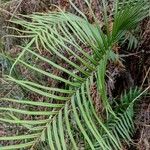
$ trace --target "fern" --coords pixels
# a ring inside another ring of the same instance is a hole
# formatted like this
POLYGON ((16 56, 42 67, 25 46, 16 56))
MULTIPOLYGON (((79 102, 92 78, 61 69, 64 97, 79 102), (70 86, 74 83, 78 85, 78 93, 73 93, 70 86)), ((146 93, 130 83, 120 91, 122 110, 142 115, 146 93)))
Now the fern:
MULTIPOLYGON (((148 3, 139 1, 131 9, 128 5, 122 9, 118 10, 118 1, 115 5, 114 20, 114 24, 112 34, 107 30, 107 35, 102 32, 94 14, 95 24, 90 24, 84 14, 71 2, 72 6, 77 10, 81 17, 60 10, 59 12, 53 12, 45 14, 39 13, 28 16, 22 16, 24 19, 10 21, 13 23, 21 26, 23 28, 8 27, 20 33, 20 36, 12 35, 10 36, 24 37, 29 40, 25 47, 21 47, 22 51, 15 60, 11 68, 9 75, 5 76, 7 80, 15 83, 22 88, 28 93, 32 92, 45 98, 42 102, 32 100, 27 97, 23 99, 16 99, 5 97, 0 99, 0 100, 13 103, 14 108, 6 107, 0 107, 0 121, 4 123, 15 124, 24 128, 25 128, 27 134, 4 137, 0 137, 0 141, 15 141, 16 144, 2 147, 1 150, 22 149, 49 149, 53 150, 58 149, 93 149, 91 150, 100 149, 104 150, 117 149, 122 149, 122 140, 125 140, 128 144, 131 139, 131 131, 133 128, 131 120, 132 116, 129 102, 127 102, 127 107, 123 108, 119 113, 113 110, 106 93, 105 81, 105 77, 107 62, 112 58, 111 54, 113 53, 111 50, 114 44, 122 38, 127 30, 131 29, 141 20, 147 15, 147 10, 142 8, 148 3), (90 88, 94 81, 96 80, 98 89, 100 93, 106 114, 106 118, 105 121, 97 115, 93 105, 90 88), (26 77, 18 79, 14 78, 13 70, 17 69, 17 66, 25 67, 28 72, 36 73, 32 80, 26 77), (37 76, 51 78, 52 80, 62 84, 62 87, 54 86, 48 86, 34 80, 37 76), (37 62, 37 60, 43 62, 67 75, 67 79, 64 77, 45 70, 37 62), (50 54, 64 61, 67 65, 65 68, 50 58, 40 54, 42 48, 50 54), (32 63, 27 60, 25 56, 32 56, 32 63), (67 56, 73 56, 76 61, 72 61, 67 56), (89 47, 90 52, 87 52, 83 47, 89 47), (39 106, 44 108, 44 112, 38 109, 39 106), (25 115, 32 119, 24 119, 25 115), (21 105, 21 107, 17 108, 17 104, 21 105)), ((109 27, 106 9, 105 1, 103 0, 104 14, 104 20, 108 30, 109 27)), ((131 92, 129 98, 131 102, 137 93, 131 92)), ((92 12, 90 4, 87 0, 85 1, 92 12)), ((123 103, 119 108, 122 108, 123 103)))

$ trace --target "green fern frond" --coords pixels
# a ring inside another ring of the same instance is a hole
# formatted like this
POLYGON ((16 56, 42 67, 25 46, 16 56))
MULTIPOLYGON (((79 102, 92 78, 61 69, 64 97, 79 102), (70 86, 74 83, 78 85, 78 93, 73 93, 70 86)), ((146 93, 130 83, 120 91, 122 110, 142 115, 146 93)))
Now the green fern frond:
MULTIPOLYGON (((33 100, 27 96, 23 99, 17 99, 5 97, 0 99, 0 101, 12 102, 13 108, 8 106, 4 108, 0 106, 0 122, 5 123, 14 124, 23 127, 27 134, 4 137, 0 137, 0 141, 15 141, 16 144, 8 146, 3 146, 1 150, 24 149, 37 149, 41 148, 45 145, 45 149, 60 150, 75 149, 77 150, 82 148, 95 150, 96 149, 108 150, 115 149, 121 150, 122 148, 121 140, 130 141, 130 134, 133 127, 127 125, 131 122, 131 109, 124 109, 120 114, 112 109, 107 96, 105 84, 105 77, 107 62, 110 58, 111 50, 114 44, 123 36, 125 31, 130 29, 140 21, 144 17, 146 12, 143 8, 146 4, 139 2, 131 8, 127 6, 119 11, 116 6, 114 18, 114 24, 112 33, 103 33, 98 23, 94 24, 89 23, 88 20, 84 14, 72 4, 72 5, 82 17, 77 16, 63 11, 44 14, 40 13, 27 16, 21 16, 25 19, 10 21, 13 23, 21 26, 23 30, 13 27, 12 29, 21 33, 21 37, 26 37, 29 41, 25 47, 21 47, 22 51, 18 57, 15 60, 10 71, 10 74, 6 76, 7 80, 15 83, 25 90, 27 94, 32 93, 43 97, 44 100, 40 102, 33 100), (97 114, 93 105, 90 88, 94 81, 96 80, 98 89, 100 93, 107 116, 105 122, 97 114), (27 72, 34 73, 34 78, 30 79, 28 77, 24 77, 17 79, 13 76, 13 70, 17 68, 18 65, 26 68, 27 72), (43 79, 48 78, 57 83, 62 83, 60 87, 54 84, 48 86, 34 79, 39 75, 43 79), (59 71, 67 76, 67 78, 58 74, 54 74, 51 70, 45 70, 38 62, 46 63, 52 68, 59 71), (63 66, 56 61, 47 56, 40 55, 40 49, 44 50, 59 60, 63 61, 66 67, 63 66), (26 59, 25 55, 33 57, 32 63, 26 59), (69 56, 73 56, 75 61, 70 60, 69 56), (109 119, 114 118, 114 121, 109 121, 109 119), (88 47, 88 52, 84 47, 88 47), (18 103, 20 107, 16 107, 18 103), (39 105, 42 109, 38 109, 39 105), (127 123, 124 124, 126 119, 127 123), (26 120, 24 116, 28 118, 26 120)), ((104 0, 103 0, 104 14, 104 18, 107 28, 109 27, 106 8, 104 0)), ((135 94, 133 91, 127 100, 131 101, 135 94)), ((91 10, 90 5, 87 0, 85 0, 91 10)), ((93 13, 93 17, 97 20, 93 13)))

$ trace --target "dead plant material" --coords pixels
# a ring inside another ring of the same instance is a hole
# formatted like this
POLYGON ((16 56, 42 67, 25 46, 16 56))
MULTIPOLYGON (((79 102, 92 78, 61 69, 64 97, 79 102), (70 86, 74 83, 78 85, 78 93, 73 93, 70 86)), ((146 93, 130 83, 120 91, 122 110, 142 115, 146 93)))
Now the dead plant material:
POLYGON ((139 104, 137 105, 136 118, 135 122, 136 126, 136 132, 134 137, 135 145, 134 147, 138 150, 149 150, 150 148, 150 97, 146 97, 145 99, 141 100, 139 104))
POLYGON ((104 111, 104 108, 101 100, 100 93, 98 91, 96 83, 94 83, 91 87, 90 91, 91 89, 91 95, 93 102, 93 103, 95 107, 95 109, 98 115, 99 114, 103 119, 104 117, 104 113, 103 115, 104 111))
POLYGON ((70 4, 69 0, 60 0, 59 5, 61 9, 65 11, 65 10, 69 9, 70 5, 70 4))

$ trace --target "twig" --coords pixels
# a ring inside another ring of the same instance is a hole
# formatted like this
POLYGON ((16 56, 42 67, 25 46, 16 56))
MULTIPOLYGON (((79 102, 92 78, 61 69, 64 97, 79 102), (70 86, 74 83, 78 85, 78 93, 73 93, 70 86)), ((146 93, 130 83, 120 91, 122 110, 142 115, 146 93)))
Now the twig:
POLYGON ((134 56, 138 56, 136 55, 142 52, 137 52, 135 53, 131 53, 126 55, 122 54, 120 54, 120 57, 127 57, 134 56))
POLYGON ((144 84, 147 77, 150 71, 150 66, 148 70, 149 71, 147 71, 145 76, 141 85, 141 87, 143 87, 143 83, 144 84))
POLYGON ((8 11, 2 8, 0 8, 0 11, 10 15, 13 16, 14 16, 18 19, 21 19, 17 16, 16 16, 8 11))
POLYGON ((11 16, 10 20, 13 18, 16 12, 21 4, 23 0, 20 0, 20 1, 13 12, 11 16))

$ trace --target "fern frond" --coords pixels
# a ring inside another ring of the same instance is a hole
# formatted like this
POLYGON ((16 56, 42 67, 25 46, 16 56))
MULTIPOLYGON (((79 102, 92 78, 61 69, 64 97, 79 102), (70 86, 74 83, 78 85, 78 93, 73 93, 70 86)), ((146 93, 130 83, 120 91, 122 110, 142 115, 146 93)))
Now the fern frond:
MULTIPOLYGON (((22 127, 27 131, 28 135, 17 135, 13 137, 17 145, 3 146, 1 150, 18 149, 37 149, 37 146, 42 145, 46 145, 45 147, 53 150, 58 149, 80 149, 81 147, 94 150, 98 148, 103 150, 118 149, 122 149, 121 138, 127 141, 130 140, 130 126, 127 128, 127 124, 123 124, 126 119, 129 123, 130 121, 129 111, 124 110, 121 114, 121 115, 114 111, 113 111, 108 99, 105 86, 105 75, 107 62, 110 58, 112 46, 123 36, 125 31, 131 28, 143 18, 146 13, 142 11, 143 5, 139 2, 130 9, 127 7, 119 11, 115 11, 114 24, 112 34, 108 33, 106 34, 101 31, 101 27, 96 22, 96 25, 89 23, 88 20, 80 10, 76 9, 82 17, 77 16, 63 11, 44 14, 35 14, 28 16, 22 16, 26 19, 10 21, 15 24, 21 25, 25 32, 13 27, 13 29, 28 37, 29 42, 26 46, 22 48, 22 51, 13 64, 9 75, 5 76, 7 80, 15 83, 25 90, 28 93, 35 93, 45 99, 41 102, 33 101, 31 98, 27 97, 23 99, 6 98, 0 98, 0 101, 6 101, 14 104, 14 108, 7 107, 3 108, 1 107, 0 121, 4 123, 15 124, 22 127), (90 87, 93 83, 95 78, 97 82, 97 87, 100 91, 104 107, 107 113, 107 121, 105 122, 100 118, 95 111, 90 93, 90 87), (34 78, 30 79, 28 77, 24 77, 17 79, 13 76, 13 70, 18 66, 25 67, 28 72, 34 73, 34 78), (46 85, 34 80, 38 75, 43 79, 47 78, 58 83, 62 83, 61 88, 54 84, 47 86, 46 85), (59 71, 67 76, 67 78, 58 74, 53 73, 51 70, 45 70, 38 62, 46 63, 52 68, 59 71), (43 49, 53 56, 62 61, 67 65, 65 67, 58 63, 57 60, 53 60, 49 57, 40 54, 40 49, 43 49), (108 119, 114 117, 114 122, 111 124, 107 123, 108 119), (25 56, 32 56, 33 60, 30 63, 25 56), (70 60, 70 56, 74 56, 74 61, 70 60), (19 108, 16 108, 17 104, 21 104, 19 108), (112 132, 111 129, 115 125, 115 128, 112 132), (84 47, 88 47, 89 51, 87 51, 84 47), (38 110, 39 104, 42 108, 38 110), (125 133, 121 134, 122 130, 125 133), (122 114, 124 111, 126 115, 122 114), (28 118, 26 120, 24 116, 28 118)), ((8 137, 0 138, 0 140, 8 140, 12 141, 12 136, 8 137)), ((105 22, 108 29, 108 20, 105 9, 105 22)), ((105 1, 102 2, 106 10, 105 1)), ((90 5, 87 0, 85 0, 89 7, 90 5)))

